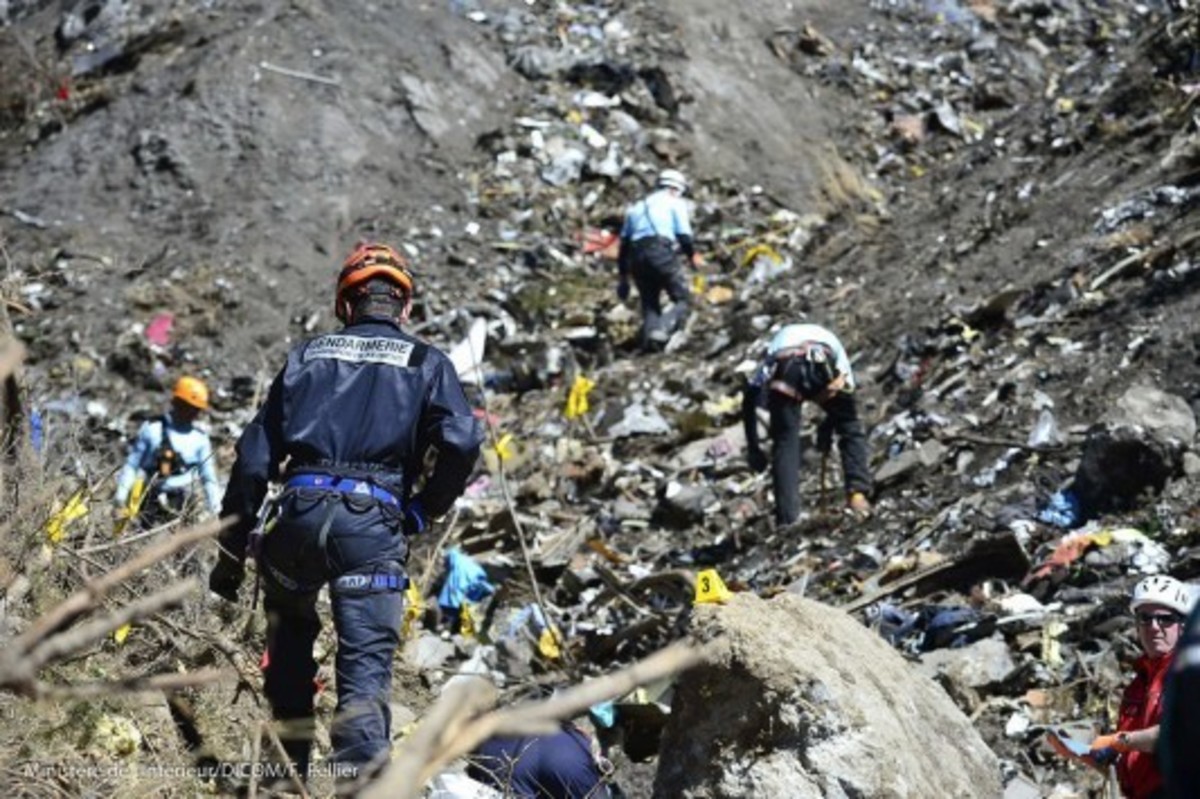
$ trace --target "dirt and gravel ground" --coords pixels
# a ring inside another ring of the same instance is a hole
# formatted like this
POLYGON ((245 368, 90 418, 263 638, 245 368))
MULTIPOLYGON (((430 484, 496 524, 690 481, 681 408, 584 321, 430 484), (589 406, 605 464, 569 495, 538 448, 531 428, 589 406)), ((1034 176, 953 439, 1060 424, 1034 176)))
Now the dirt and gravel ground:
MULTIPOLYGON (((725 3, 707 0, 548 6, 540 2, 378 2, 362 6, 309 0, 50 3, 0 3, 0 248, 7 314, 26 351, 27 402, 46 409, 52 445, 37 492, 24 491, 8 524, 0 588, 27 574, 29 586, 3 612, 10 631, 125 554, 120 547, 89 554, 100 531, 83 525, 82 556, 43 555, 40 526, 48 505, 84 480, 102 494, 137 420, 159 408, 165 382, 182 370, 200 374, 216 389, 211 424, 226 474, 236 435, 290 343, 332 323, 330 287, 340 256, 361 236, 406 246, 422 281, 414 324, 446 347, 465 332, 454 313, 471 308, 491 319, 489 346, 512 360, 583 325, 601 330, 572 356, 598 383, 597 405, 621 406, 626 392, 663 385, 693 410, 738 388, 737 365, 767 322, 807 315, 837 330, 856 355, 876 466, 906 443, 894 420, 967 419, 980 444, 926 473, 880 491, 877 517, 862 526, 821 527, 815 550, 772 538, 763 485, 732 469, 717 476, 739 482, 730 513, 671 528, 618 527, 608 544, 658 567, 678 551, 713 543, 737 524, 743 545, 720 565, 749 587, 776 590, 801 555, 830 599, 852 595, 855 575, 831 565, 857 544, 905 554, 920 546, 952 553, 995 526, 998 506, 1041 502, 1072 473, 1078 448, 1017 457, 993 484, 969 479, 1028 435, 1044 394, 1072 445, 1130 384, 1149 383, 1200 406, 1194 187, 1197 179, 1195 14, 1159 4, 1006 1, 725 3), (696 180, 697 226, 717 284, 743 287, 742 244, 767 236, 782 210, 811 221, 789 251, 797 266, 766 290, 698 309, 689 341, 673 354, 639 358, 613 332, 612 264, 579 254, 579 233, 613 219, 664 165, 681 166, 696 180), (620 88, 633 127, 617 178, 589 171, 562 186, 537 179, 539 119, 588 119, 612 140, 628 121, 574 102, 581 92, 620 88), (141 331, 162 312, 174 318, 168 347, 149 347, 141 331), (575 68, 531 68, 533 54, 575 54, 575 68)), ((161 753, 237 753, 249 723, 264 712, 228 686, 142 707, 77 700, 56 705, 1 699, 0 750, 19 761, 108 755, 94 731, 103 715, 137 718, 144 746, 161 753)), ((237 662, 251 676, 259 625, 250 614, 198 600, 139 629, 126 645, 100 644, 55 669, 50 681, 68 682, 237 662)), ((625 474, 645 474, 701 433, 611 443, 591 477, 534 457, 516 472, 524 500, 563 499, 560 519, 604 518, 617 498, 637 495, 625 474)), ((1112 519, 1168 536, 1181 578, 1198 573, 1195 495, 1182 480, 1163 496, 1112 519)), ((529 430, 561 406, 559 385, 491 398, 490 410, 529 430)), ((1045 769, 1004 736, 1003 716, 980 712, 980 729, 999 754, 1027 770, 1045 769)), ((419 711, 429 702, 429 682, 400 664, 397 703, 419 711)), ((200 552, 130 590, 201 570, 200 552)), ((27 778, 29 796, 69 790, 27 778)), ((1029 549, 1051 543, 1062 531, 1040 530, 1029 549)))

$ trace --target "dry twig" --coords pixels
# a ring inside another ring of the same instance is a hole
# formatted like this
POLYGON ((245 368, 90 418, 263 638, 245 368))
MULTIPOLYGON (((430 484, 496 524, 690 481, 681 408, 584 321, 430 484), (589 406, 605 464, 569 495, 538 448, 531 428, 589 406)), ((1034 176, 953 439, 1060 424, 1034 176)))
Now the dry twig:
MULTIPOLYGON (((554 619, 548 612, 546 603, 543 598, 533 564, 525 529, 521 522, 508 483, 504 461, 497 448, 497 470, 501 492, 515 529, 536 605, 546 627, 562 631, 561 625, 555 624, 554 619)), ((490 443, 495 450, 500 438, 492 422, 485 391, 481 391, 480 396, 490 443)), ((471 345, 471 355, 477 374, 477 378, 481 387, 485 385, 486 381, 482 369, 482 358, 480 353, 476 353, 473 345, 471 345)), ((561 648, 563 659, 567 665, 573 665, 570 651, 564 644, 561 648)), ((470 338, 468 333, 467 341, 470 346, 470 338)))
MULTIPOLYGON (((282 763, 290 763, 291 759, 283 745, 276 731, 269 725, 265 725, 266 732, 276 752, 282 759, 282 763)), ((296 774, 294 769, 289 769, 289 773, 293 784, 303 799, 309 799, 309 795, 302 780, 301 781, 300 775, 296 774)))
POLYGON ((108 697, 118 693, 131 693, 164 691, 169 692, 184 688, 224 681, 232 675, 229 671, 221 669, 204 669, 188 673, 154 675, 146 677, 130 677, 114 681, 103 681, 73 684, 68 686, 54 686, 39 682, 35 684, 35 698, 59 700, 71 699, 72 700, 108 697))
POLYGON ((142 570, 186 547, 214 535, 234 519, 225 519, 198 526, 142 550, 128 561, 109 572, 87 583, 84 587, 38 618, 0 653, 0 689, 33 696, 46 689, 36 681, 37 671, 44 666, 84 647, 107 633, 135 620, 146 617, 177 603, 200 587, 197 579, 183 581, 151 595, 139 598, 105 616, 90 620, 71 630, 58 632, 77 617, 100 606, 109 593, 142 570))
POLYGON ((627 693, 637 687, 691 668, 704 660, 703 652, 685 644, 674 644, 625 669, 575 686, 551 699, 497 711, 473 718, 495 695, 495 689, 484 679, 466 679, 450 687, 421 724, 415 734, 403 744, 391 764, 376 782, 362 792, 363 799, 410 799, 419 795, 422 787, 449 763, 473 750, 484 741, 496 736, 538 734, 554 730, 559 720, 575 716, 598 703, 627 693))
MULTIPOLYGON (((136 620, 149 616, 167 607, 178 604, 188 595, 200 587, 199 581, 192 577, 148 596, 142 597, 127 604, 107 615, 89 621, 60 634, 47 638, 25 653, 19 662, 16 674, 31 674, 52 661, 57 660, 79 650, 102 636, 136 620)), ((0 684, 5 684, 11 675, 0 667, 0 684)))
POLYGON ((215 535, 232 521, 232 517, 206 523, 185 531, 144 549, 125 563, 93 581, 36 620, 15 642, 15 649, 27 651, 52 632, 82 613, 99 605, 110 590, 151 565, 192 544, 215 535))

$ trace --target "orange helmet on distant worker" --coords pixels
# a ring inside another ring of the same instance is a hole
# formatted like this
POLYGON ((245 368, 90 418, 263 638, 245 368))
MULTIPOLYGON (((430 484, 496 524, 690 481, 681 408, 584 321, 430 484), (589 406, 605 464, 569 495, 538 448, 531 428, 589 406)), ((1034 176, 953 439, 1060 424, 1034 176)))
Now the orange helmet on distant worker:
POLYGON ((199 410, 208 410, 209 391, 205 383, 197 378, 189 376, 183 376, 176 383, 171 396, 199 410))
POLYGON ((349 318, 354 295, 373 279, 383 279, 393 284, 402 299, 412 296, 414 283, 407 260, 389 245, 375 243, 359 243, 354 250, 346 259, 339 275, 335 303, 335 312, 338 319, 345 323, 349 318))

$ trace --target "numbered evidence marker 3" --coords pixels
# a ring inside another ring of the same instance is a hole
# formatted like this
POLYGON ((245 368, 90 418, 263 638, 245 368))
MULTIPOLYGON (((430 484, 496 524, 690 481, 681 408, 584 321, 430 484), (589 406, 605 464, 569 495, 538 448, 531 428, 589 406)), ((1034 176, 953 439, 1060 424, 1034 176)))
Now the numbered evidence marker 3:
POLYGON ((700 572, 697 576, 694 604, 713 603, 721 604, 727 601, 732 595, 715 569, 707 569, 700 572))

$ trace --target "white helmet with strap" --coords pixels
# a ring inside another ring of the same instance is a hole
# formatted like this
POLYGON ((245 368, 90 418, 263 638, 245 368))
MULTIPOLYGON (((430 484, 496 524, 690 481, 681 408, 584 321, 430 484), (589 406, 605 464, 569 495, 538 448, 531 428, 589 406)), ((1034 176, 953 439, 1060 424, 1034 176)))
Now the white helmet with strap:
POLYGON ((1131 602, 1131 611, 1135 612, 1143 606, 1153 604, 1168 608, 1182 615, 1188 615, 1195 601, 1192 587, 1167 575, 1155 575, 1143 579, 1134 587, 1131 602))
POLYGON ((658 177, 656 183, 656 187, 661 188, 668 188, 677 190, 682 194, 688 190, 688 181, 682 172, 674 169, 666 169, 661 172, 658 177))

